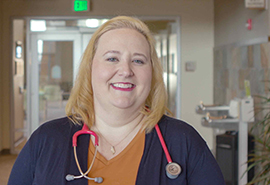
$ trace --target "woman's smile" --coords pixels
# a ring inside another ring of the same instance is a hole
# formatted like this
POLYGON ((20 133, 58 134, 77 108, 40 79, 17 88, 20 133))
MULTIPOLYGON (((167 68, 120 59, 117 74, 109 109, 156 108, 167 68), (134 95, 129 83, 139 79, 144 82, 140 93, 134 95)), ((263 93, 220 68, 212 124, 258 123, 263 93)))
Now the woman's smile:
POLYGON ((131 83, 125 82, 121 82, 119 83, 111 83, 112 88, 116 89, 114 90, 127 91, 131 91, 137 86, 131 83))

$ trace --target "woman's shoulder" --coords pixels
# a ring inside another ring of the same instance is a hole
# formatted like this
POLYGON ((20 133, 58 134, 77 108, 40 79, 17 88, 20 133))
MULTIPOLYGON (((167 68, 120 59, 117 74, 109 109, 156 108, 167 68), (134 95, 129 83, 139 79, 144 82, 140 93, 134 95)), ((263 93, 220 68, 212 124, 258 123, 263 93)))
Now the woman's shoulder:
POLYGON ((41 126, 37 129, 62 129, 64 127, 71 126, 71 122, 72 123, 70 119, 67 117, 60 117, 62 118, 52 119, 54 120, 49 120, 40 125, 41 126))
POLYGON ((57 137, 59 138, 64 135, 68 135, 72 133, 70 132, 75 132, 80 129, 81 129, 81 126, 79 125, 74 124, 68 117, 61 117, 63 118, 53 119, 55 120, 50 120, 44 123, 37 128, 32 135, 33 137, 37 137, 36 136, 49 138, 50 137, 57 137))
POLYGON ((182 133, 197 132, 195 128, 193 126, 186 122, 182 120, 171 117, 164 115, 163 116, 159 122, 159 126, 162 127, 166 128, 166 130, 172 131, 178 133, 182 133))
POLYGON ((165 137, 174 138, 173 140, 177 140, 177 138, 182 141, 185 140, 187 143, 192 144, 190 143, 196 144, 194 143, 201 144, 205 143, 205 141, 194 127, 188 123, 182 120, 171 117, 164 115, 161 119, 159 123, 160 128, 164 133, 165 137))

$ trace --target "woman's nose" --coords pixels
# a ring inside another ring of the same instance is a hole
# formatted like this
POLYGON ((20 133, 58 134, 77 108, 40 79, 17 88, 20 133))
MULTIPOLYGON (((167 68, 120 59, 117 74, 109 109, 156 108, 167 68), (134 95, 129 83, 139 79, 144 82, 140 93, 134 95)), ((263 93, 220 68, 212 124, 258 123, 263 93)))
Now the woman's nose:
POLYGON ((134 75, 131 65, 129 62, 122 62, 119 67, 119 71, 118 71, 120 76, 129 77, 134 75))

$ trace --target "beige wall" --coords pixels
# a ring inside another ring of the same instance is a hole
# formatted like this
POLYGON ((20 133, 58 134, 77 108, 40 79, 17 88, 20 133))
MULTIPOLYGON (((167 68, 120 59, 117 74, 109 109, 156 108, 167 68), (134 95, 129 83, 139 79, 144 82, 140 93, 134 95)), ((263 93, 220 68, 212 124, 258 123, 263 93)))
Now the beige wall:
MULTIPOLYGON (((0 87, 3 91, 1 105, 9 105, 10 100, 10 84, 9 71, 6 69, 10 69, 10 33, 11 31, 9 27, 11 16, 80 16, 103 15, 108 16, 124 14, 126 15, 165 16, 181 16, 181 49, 182 59, 181 93, 182 97, 181 114, 182 118, 194 126, 203 136, 207 141, 210 146, 212 146, 212 133, 211 129, 203 128, 200 123, 200 116, 195 114, 195 106, 198 104, 199 100, 203 100, 207 103, 212 103, 213 95, 213 78, 213 54, 214 36, 213 23, 214 19, 213 0, 168 0, 107 0, 92 0, 92 11, 85 13, 76 13, 71 11, 71 1, 61 0, 53 0, 27 1, 19 0, 15 1, 11 0, 2 0, 5 8, 3 13, 3 32, 1 44, 5 46, 5 51, 2 49, 4 63, 1 63, 0 69, 5 69, 0 71, 3 72, 0 87), (196 61, 197 65, 197 70, 191 73, 185 72, 183 64, 187 61, 196 61)), ((9 106, 6 106, 4 110, 2 106, 1 123, 6 123, 1 125, 5 134, 2 138, 4 148, 9 148, 9 129, 10 115, 9 106)))
MULTIPOLYGON (((0 2, 0 84, 3 84, 3 80, 2 82, 3 76, 2 78, 3 71, 2 73, 3 69, 3 58, 2 51, 3 45, 1 41, 2 41, 3 36, 2 32, 3 33, 2 29, 3 27, 3 15, 2 6, 3 2, 1 0, 0 2)), ((3 96, 2 91, 0 91, 0 151, 2 150, 2 146, 3 140, 2 136, 3 128, 3 120, 2 122, 3 118, 2 109, 3 105, 1 96, 2 98, 3 96)), ((3 87, 1 86, 0 86, 1 89, 3 87)))
POLYGON ((215 46, 219 46, 233 43, 242 41, 241 42, 256 38, 264 37, 268 36, 270 32, 269 17, 269 10, 263 10, 249 9, 245 8, 245 2, 242 0, 215 0, 214 2, 215 22, 214 20, 215 30, 215 46), (246 23, 248 19, 252 19, 252 25, 253 27, 251 31, 246 28, 246 23))

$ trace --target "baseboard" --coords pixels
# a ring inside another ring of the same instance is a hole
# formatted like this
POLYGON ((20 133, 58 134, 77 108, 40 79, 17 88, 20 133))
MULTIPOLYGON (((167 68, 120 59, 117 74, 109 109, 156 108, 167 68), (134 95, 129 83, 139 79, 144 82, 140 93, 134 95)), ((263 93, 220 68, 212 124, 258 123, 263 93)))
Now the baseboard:
POLYGON ((9 155, 10 153, 10 149, 3 149, 0 151, 0 155, 9 155))

